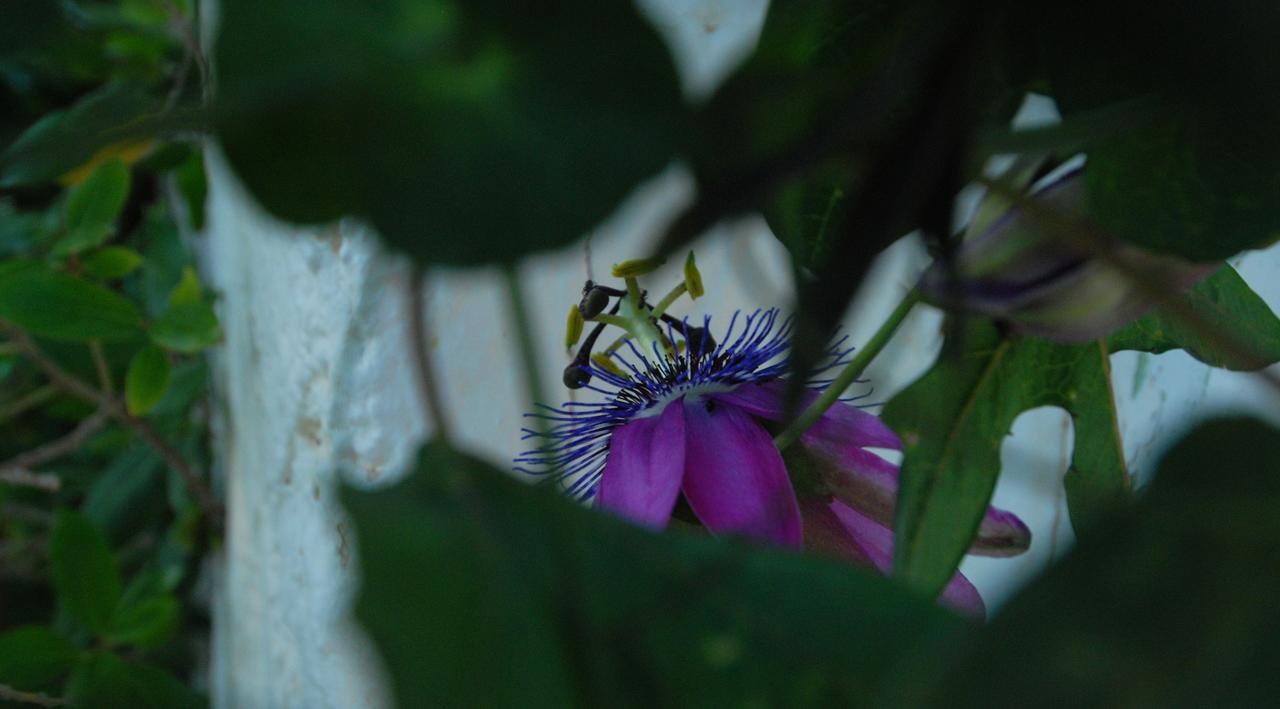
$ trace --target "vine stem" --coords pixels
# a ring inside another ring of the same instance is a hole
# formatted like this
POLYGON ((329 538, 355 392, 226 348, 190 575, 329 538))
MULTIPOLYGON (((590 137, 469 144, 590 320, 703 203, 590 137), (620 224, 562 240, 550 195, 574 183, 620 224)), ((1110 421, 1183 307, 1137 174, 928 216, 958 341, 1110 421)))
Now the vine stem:
POLYGON ((451 438, 447 412, 442 400, 435 380, 428 341, 427 313, 424 293, 426 285, 426 278, 424 268, 414 264, 409 281, 410 335, 416 380, 422 400, 434 421, 436 436, 442 444, 451 447, 451 438))
MULTIPOLYGON (((547 404, 547 399, 541 385, 540 372, 540 361, 534 344, 520 278, 515 263, 506 263, 503 268, 504 277, 506 282, 511 318, 515 327, 521 362, 524 367, 527 394, 532 404, 547 404)), ((546 434, 546 421, 540 418, 536 420, 539 432, 546 434)))
POLYGON ((886 320, 862 348, 858 349, 853 358, 819 397, 788 426, 774 438, 775 446, 781 450, 792 444, 829 409, 881 351, 912 309, 920 300, 919 291, 914 288, 908 291, 886 320))
POLYGON ((83 400, 96 405, 103 414, 134 431, 143 441, 156 450, 166 464, 177 473, 214 529, 220 531, 222 523, 222 509, 212 492, 193 465, 175 448, 170 444, 146 421, 130 415, 119 400, 100 391, 69 373, 45 354, 25 332, 1 320, 0 326, 5 328, 23 356, 28 358, 42 370, 52 383, 64 391, 83 400))

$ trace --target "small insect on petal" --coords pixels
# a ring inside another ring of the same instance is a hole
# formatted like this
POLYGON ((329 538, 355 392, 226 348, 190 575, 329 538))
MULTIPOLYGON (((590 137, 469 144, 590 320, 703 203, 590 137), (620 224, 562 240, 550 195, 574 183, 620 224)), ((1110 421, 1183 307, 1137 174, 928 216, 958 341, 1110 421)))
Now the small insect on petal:
POLYGON ((580 340, 584 326, 584 319, 578 306, 571 306, 568 313, 566 325, 565 348, 570 349, 580 340))
POLYGON ((636 277, 650 273, 658 269, 665 261, 662 259, 650 258, 628 260, 612 266, 612 276, 619 278, 631 278, 636 277))
POLYGON ((686 289, 690 296, 694 299, 701 297, 705 293, 700 273, 697 268, 694 254, 691 250, 688 255, 684 267, 684 276, 686 289))

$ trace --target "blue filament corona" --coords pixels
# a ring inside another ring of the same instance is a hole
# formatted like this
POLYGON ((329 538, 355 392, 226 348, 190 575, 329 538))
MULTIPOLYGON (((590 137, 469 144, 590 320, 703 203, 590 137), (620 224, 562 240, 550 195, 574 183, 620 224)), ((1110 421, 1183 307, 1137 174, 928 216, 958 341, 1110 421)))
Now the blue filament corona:
MULTIPOLYGON (((593 497, 605 463, 613 431, 652 407, 665 404, 696 388, 717 385, 759 384, 777 379, 788 371, 792 321, 790 317, 780 320, 778 309, 757 310, 744 317, 735 311, 723 338, 708 351, 709 316, 704 317, 702 329, 691 327, 686 319, 680 326, 666 325, 668 342, 675 342, 678 333, 686 343, 684 351, 673 355, 660 351, 656 342, 647 354, 629 340, 626 344, 629 355, 616 350, 608 356, 626 373, 625 377, 589 361, 583 367, 592 377, 585 389, 602 395, 603 402, 568 402, 557 408, 538 403, 538 412, 524 415, 548 421, 546 433, 523 427, 521 440, 535 440, 542 444, 514 458, 516 472, 560 483, 568 495, 584 501, 593 497)), ((846 363, 854 348, 845 346, 845 336, 831 343, 814 377, 846 363)), ((820 390, 831 383, 831 379, 810 379, 809 386, 820 390)))

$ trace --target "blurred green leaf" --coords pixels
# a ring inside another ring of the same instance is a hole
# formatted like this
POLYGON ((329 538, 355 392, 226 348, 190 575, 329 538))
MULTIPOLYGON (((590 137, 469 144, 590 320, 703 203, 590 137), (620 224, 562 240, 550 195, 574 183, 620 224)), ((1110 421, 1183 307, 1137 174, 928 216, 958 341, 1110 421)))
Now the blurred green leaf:
POLYGON ((1275 670, 1280 663, 1280 567, 1274 558, 1280 542, 1280 431, 1255 419, 1229 418, 1201 425, 1166 453, 1150 488, 1138 504, 1113 516, 1101 530, 1012 601, 990 626, 967 642, 956 642, 942 660, 915 668, 912 706, 1036 706, 1050 704, 1075 707, 1262 706, 1273 704, 1280 686, 1275 670))
POLYGON ((22 51, 41 48, 42 44, 58 31, 63 21, 62 11, 59 4, 45 0, 7 0, 0 4, 0 58, 22 51))
POLYGON ((50 543, 50 562, 54 585, 60 602, 72 616, 99 635, 109 632, 111 619, 121 597, 122 584, 115 558, 98 528, 81 514, 64 509, 57 513, 50 543))
POLYGON ((187 266, 183 269, 181 278, 169 295, 168 301, 170 305, 186 305, 200 302, 203 298, 202 290, 199 279, 192 266, 187 266))
POLYGON ((6 631, 0 638, 0 683, 24 691, 37 691, 47 689, 54 682, 69 672, 79 656, 79 649, 66 639, 44 626, 28 626, 6 631))
POLYGON ((1000 444, 1021 412, 1045 405, 1064 408, 1072 417, 1076 432, 1071 464, 1064 481, 1073 526, 1082 537, 1105 511, 1127 497, 1129 482, 1119 436, 1110 377, 1109 354, 1101 341, 1080 345, 1064 345, 1034 338, 1005 338, 990 321, 970 317, 958 335, 965 349, 944 353, 927 373, 888 402, 881 417, 905 442, 896 524, 895 570, 905 581, 929 594, 937 594, 951 577, 976 532, 1000 472, 1000 444))
POLYGON ((150 335, 152 340, 165 348, 182 353, 197 353, 221 341, 222 334, 217 318, 210 305, 204 302, 190 302, 173 305, 151 326, 150 335))
POLYGON ((136 270, 143 262, 143 258, 139 253, 132 249, 120 246, 108 246, 94 251, 82 257, 80 263, 83 272, 91 278, 101 281, 110 281, 120 279, 136 270))
POLYGON ((533 6, 493 0, 365 3, 296 0, 268 3, 234 0, 223 4, 216 60, 220 98, 219 137, 233 168, 262 204, 282 219, 315 223, 354 213, 369 218, 388 243, 423 262, 459 264, 514 260, 524 253, 570 243, 609 214, 641 180, 653 176, 674 158, 686 113, 669 53, 632 4, 580 1, 533 6))
POLYGON ((85 179, 70 190, 67 201, 65 215, 66 235, 54 248, 54 255, 69 255, 100 245, 113 234, 116 222, 125 203, 130 187, 130 171, 120 159, 110 159, 102 163, 85 179))
POLYGON ((148 119, 154 118, 160 106, 159 102, 150 98, 145 87, 128 83, 110 83, 85 96, 67 111, 46 114, 0 156, 0 188, 52 181, 86 165, 100 151, 108 150, 114 145, 128 153, 156 129, 148 119))
POLYGON ((112 653, 100 651, 91 654, 77 668, 68 684, 68 697, 78 706, 106 709, 180 709, 206 707, 207 700, 190 689, 168 672, 157 667, 124 661, 112 653))
POLYGON ((117 609, 111 620, 111 628, 106 637, 109 642, 124 645, 133 645, 146 648, 159 646, 171 639, 177 630, 181 613, 181 606, 174 596, 166 594, 146 597, 135 600, 125 599, 117 609))
POLYGON ((1216 261, 1245 249, 1261 247, 1280 237, 1280 136, 1274 129, 1280 121, 1280 86, 1272 79, 1280 60, 1280 10, 1270 0, 1244 0, 1227 9, 1212 3, 1181 2, 1165 4, 1158 13, 1142 3, 1044 4, 1039 13, 1026 13, 1033 26, 1014 30, 1035 32, 1055 99, 1066 120, 1083 111, 1142 97, 1155 97, 1160 103, 1158 118, 1089 143, 1086 176, 1091 215, 1116 236, 1154 251, 1174 253, 1196 261, 1216 261))
POLYGON ((127 339, 137 334, 142 323, 140 313, 133 303, 117 293, 79 278, 53 270, 40 263, 24 261, 0 262, 0 317, 10 321, 38 336, 57 340, 84 341, 91 339, 112 340, 127 339))
POLYGON ((159 457, 149 446, 135 444, 100 470, 91 483, 80 511, 104 532, 111 541, 121 542, 132 532, 163 514, 163 480, 159 457))
POLYGON ((40 217, 17 209, 6 200, 0 200, 0 258, 24 254, 30 249, 36 240, 39 229, 40 217))
POLYGON ((438 704, 774 706, 866 703, 868 690, 902 655, 950 637, 963 622, 941 609, 859 569, 793 553, 678 533, 656 535, 595 511, 584 509, 547 489, 532 489, 475 460, 433 443, 422 450, 417 469, 401 484, 379 492, 344 491, 343 501, 355 524, 363 575, 356 610, 387 664, 400 706, 438 704), (858 639, 875 638, 874 652, 858 639))
POLYGON ((186 205, 188 217, 192 229, 199 231, 204 228, 205 220, 205 207, 208 189, 204 163, 203 150, 196 149, 175 171, 174 176, 179 190, 186 205))
POLYGON ((169 386, 171 372, 168 357, 160 348, 154 345, 145 345, 134 357, 130 363, 126 376, 125 391, 126 406, 130 414, 137 416, 145 415, 162 399, 169 386))
POLYGON ((1186 305, 1205 322, 1224 328, 1229 335, 1252 348, 1254 356, 1243 357, 1185 325, 1181 319, 1159 310, 1149 314, 1110 335, 1107 340, 1109 351, 1136 350, 1158 354, 1174 349, 1182 349, 1195 358, 1210 365, 1235 370, 1258 370, 1280 360, 1280 320, 1262 298, 1257 295, 1229 264, 1192 288, 1184 297, 1186 305))

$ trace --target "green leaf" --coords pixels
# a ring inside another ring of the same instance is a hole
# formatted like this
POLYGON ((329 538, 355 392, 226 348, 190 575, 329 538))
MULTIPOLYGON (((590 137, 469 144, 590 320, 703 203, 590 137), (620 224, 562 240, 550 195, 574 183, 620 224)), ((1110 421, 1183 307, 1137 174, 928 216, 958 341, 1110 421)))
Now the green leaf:
POLYGON ((1091 215, 1121 238, 1153 251, 1179 255, 1191 260, 1206 262, 1226 258, 1247 249, 1261 248, 1280 238, 1280 209, 1274 196, 1280 192, 1280 151, 1256 153, 1238 142, 1228 125, 1207 125, 1190 118, 1171 118, 1139 130, 1132 131, 1091 149, 1085 175, 1091 215))
POLYGON ((1154 12, 1139 3, 1049 6, 1027 15, 1035 27, 1012 28, 1016 32, 1035 31, 1056 102, 1067 121, 1082 111, 1140 97, 1153 97, 1161 103, 1158 118, 1089 144, 1086 178, 1091 214, 1107 230, 1128 241, 1152 250, 1207 262, 1270 243, 1280 236, 1280 138, 1274 128, 1280 118, 1280 91, 1271 77, 1280 61, 1280 48, 1273 39, 1280 33, 1280 13, 1266 0, 1249 0, 1226 12, 1211 3, 1175 3, 1154 12), (1088 51, 1082 51, 1081 37, 1088 37, 1088 51))
POLYGON ((1273 704, 1280 687, 1275 670, 1280 651, 1280 565, 1275 564, 1275 550, 1280 547, 1280 431, 1255 419, 1229 418, 1201 425, 1165 454, 1153 482, 1137 504, 1112 516, 1094 537, 1082 540, 1072 554, 1013 599, 987 629, 964 643, 956 643, 947 661, 918 669, 911 706, 1037 706, 1045 704, 1049 687, 1054 705, 1080 707, 1123 706, 1263 706, 1273 704))
POLYGON ((81 512, 104 532, 111 541, 120 543, 164 513, 163 477, 160 457, 147 445, 134 445, 104 467, 92 482, 81 507, 81 512))
POLYGON ((205 209, 208 189, 202 150, 195 150, 190 157, 186 160, 175 170, 174 175, 178 188, 182 195, 186 205, 188 217, 192 229, 199 231, 204 228, 205 220, 205 209))
POLYGON ((79 654, 79 650, 71 642, 44 626, 27 626, 8 631, 0 636, 0 684, 24 691, 37 691, 45 689, 70 671, 79 654))
POLYGON ((1158 309, 1110 335, 1107 340, 1109 351, 1135 350, 1157 354, 1174 349, 1183 349, 1196 359, 1216 367, 1249 371, 1260 369, 1280 361, 1280 320, 1262 298, 1257 295, 1229 264, 1192 288, 1184 297, 1185 305, 1203 321, 1225 329, 1230 336, 1252 348, 1252 353, 1238 353, 1214 340, 1205 338, 1196 330, 1185 325, 1182 319, 1158 309))
POLYGON ((98 246, 111 236, 128 194, 130 185, 130 171, 120 159, 111 159, 102 163, 84 180, 71 189, 67 200, 65 213, 66 235, 54 248, 54 254, 65 256, 98 246))
POLYGON ((146 648, 159 646, 171 639, 177 631, 181 612, 181 606, 178 599, 171 595, 166 594, 146 597, 136 600, 125 599, 117 609, 111 620, 111 629, 105 636, 109 642, 121 645, 133 645, 146 648))
POLYGON ((223 5, 216 57, 220 91, 219 138, 234 169, 260 202, 281 218, 314 224, 352 213, 368 217, 386 242, 423 262, 462 264, 514 260, 526 252, 569 244, 610 213, 639 182, 658 173, 675 156, 686 114, 670 54, 632 4, 577 1, 537 9, 494 0, 370 3, 292 0, 267 4, 234 0, 223 5))
POLYGON ((199 279, 193 267, 188 265, 183 269, 181 278, 169 295, 168 301, 170 305, 185 305, 200 302, 203 298, 202 290, 199 279))
POLYGON ((167 309, 163 316, 152 325, 150 332, 151 339, 156 343, 168 349, 182 353, 194 353, 199 352, 220 342, 222 335, 217 318, 210 305, 204 302, 193 302, 173 305, 167 309))
POLYGON ((990 321, 972 318, 960 334, 965 350, 944 353, 930 371, 887 403, 881 418, 905 441, 896 525, 895 571, 911 585, 933 595, 942 589, 969 547, 991 497, 1000 469, 999 449, 1015 418, 1024 411, 1044 405, 1061 407, 1071 413, 1075 428, 1075 445, 1065 483, 1073 527, 1083 536, 1101 514, 1127 496, 1129 485, 1115 414, 1108 354, 1101 341, 1080 345, 1063 345, 1033 338, 1004 338, 990 321))
POLYGON ((139 253, 132 249, 120 246, 109 246, 94 251, 82 257, 80 263, 83 272, 91 278, 101 281, 111 281, 120 279, 136 270, 143 262, 143 258, 139 253))
POLYGON ((125 83, 110 83, 86 95, 67 111, 47 114, 27 131, 0 156, 0 188, 53 181, 88 163, 95 154, 113 145, 141 139, 155 131, 154 119, 162 103, 149 97, 146 89, 138 85, 125 83))
POLYGON ((434 444, 423 448, 416 471, 396 487, 368 494, 347 489, 342 498, 354 522, 363 582, 355 610, 385 660, 399 705, 452 704, 488 706, 516 704, 771 706, 861 703, 901 656, 950 637, 964 623, 944 610, 860 569, 792 553, 679 533, 657 535, 566 500, 549 489, 525 486, 484 464, 434 444), (874 653, 858 638, 875 638, 874 653))
POLYGON ((115 558, 98 528, 86 518, 78 513, 62 509, 57 513, 50 543, 50 563, 54 586, 61 604, 77 620, 99 635, 108 631, 111 618, 119 602, 122 592, 122 585, 115 558))
POLYGON ((137 334, 142 321, 140 312, 132 302, 117 293, 76 277, 53 270, 42 264, 31 262, 8 262, 0 266, 0 317, 8 320, 37 336, 69 341, 85 341, 90 339, 113 340, 127 339, 137 334))
POLYGON ((179 709, 207 707, 207 700, 190 689, 168 672, 155 666, 127 662, 110 652, 95 652, 79 665, 68 684, 68 697, 78 706, 112 709, 179 709))
POLYGON ((132 359, 127 371, 125 387, 126 405, 130 414, 137 416, 145 415, 162 399, 169 386, 171 372, 168 357, 160 348, 153 345, 145 345, 132 359))

